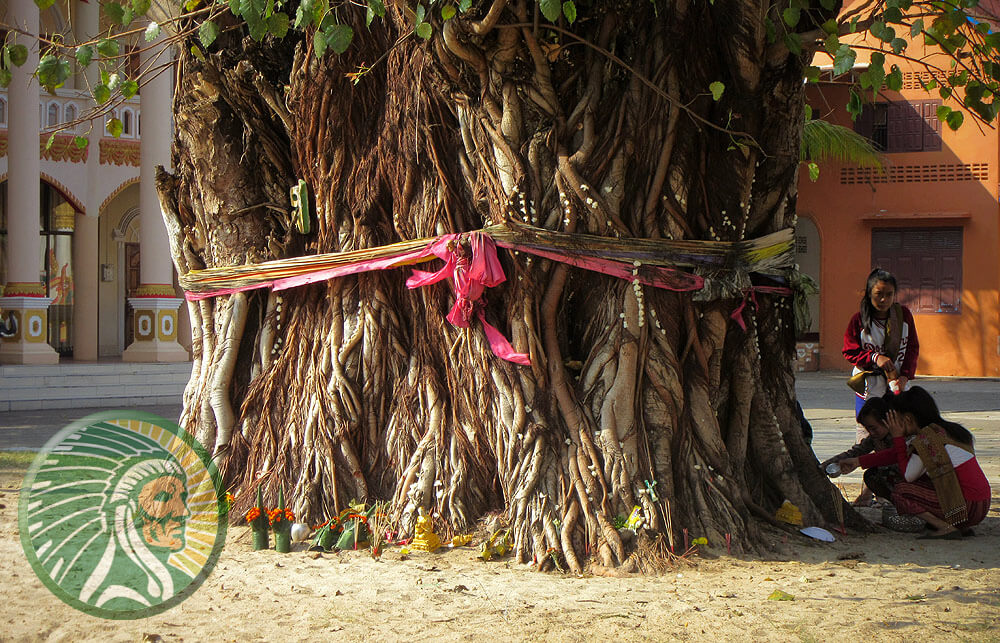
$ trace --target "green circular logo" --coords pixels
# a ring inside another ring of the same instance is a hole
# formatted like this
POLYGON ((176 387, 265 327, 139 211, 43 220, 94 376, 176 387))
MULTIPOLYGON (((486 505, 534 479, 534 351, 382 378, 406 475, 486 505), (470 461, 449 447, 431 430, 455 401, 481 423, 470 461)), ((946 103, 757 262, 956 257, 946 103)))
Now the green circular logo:
POLYGON ((23 484, 19 504, 19 528, 23 550, 39 579, 64 602, 90 615, 112 619, 135 619, 151 616, 175 606, 194 592, 211 572, 225 542, 228 507, 218 471, 203 446, 176 424, 154 415, 135 411, 110 411, 90 415, 65 427, 50 440, 35 459, 23 484))

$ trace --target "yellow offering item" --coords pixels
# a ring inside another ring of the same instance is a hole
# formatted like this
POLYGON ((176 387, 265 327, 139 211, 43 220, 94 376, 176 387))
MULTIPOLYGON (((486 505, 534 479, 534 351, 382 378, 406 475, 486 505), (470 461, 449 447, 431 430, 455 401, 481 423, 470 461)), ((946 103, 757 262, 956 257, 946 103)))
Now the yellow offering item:
POLYGON ((465 535, 457 535, 453 537, 450 543, 450 547, 460 547, 468 544, 472 539, 473 537, 470 533, 465 535))
POLYGON ((441 545, 440 538, 433 532, 431 518, 425 515, 421 515, 417 519, 414 529, 415 533, 410 546, 413 550, 432 552, 436 551, 441 545))
POLYGON ((777 519, 790 524, 801 526, 803 525, 803 519, 802 514, 798 507, 797 507, 786 499, 776 512, 775 516, 777 519))
POLYGON ((480 556, 484 561, 488 561, 495 556, 500 557, 504 556, 510 549, 510 544, 509 533, 505 530, 498 530, 492 536, 482 543, 481 548, 480 556))
POLYGON ((626 522, 625 527, 634 531, 642 527, 644 523, 644 517, 639 506, 635 505, 629 517, 626 522))

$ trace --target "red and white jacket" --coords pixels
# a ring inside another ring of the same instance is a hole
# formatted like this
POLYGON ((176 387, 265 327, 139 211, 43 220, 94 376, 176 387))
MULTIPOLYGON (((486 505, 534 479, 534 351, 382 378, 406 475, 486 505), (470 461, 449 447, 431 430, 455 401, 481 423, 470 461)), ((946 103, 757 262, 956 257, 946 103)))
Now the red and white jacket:
MULTIPOLYGON (((883 353, 885 340, 886 320, 872 319, 871 329, 862 328, 860 312, 852 316, 844 336, 843 355, 854 367, 854 373, 866 370, 875 370, 877 367, 874 360, 876 356, 883 353)), ((914 378, 919 350, 919 344, 912 314, 906 306, 902 306, 903 324, 899 350, 893 361, 899 374, 910 380, 914 378)), ((883 377, 867 377, 868 390, 866 398, 886 393, 886 382, 883 377)))

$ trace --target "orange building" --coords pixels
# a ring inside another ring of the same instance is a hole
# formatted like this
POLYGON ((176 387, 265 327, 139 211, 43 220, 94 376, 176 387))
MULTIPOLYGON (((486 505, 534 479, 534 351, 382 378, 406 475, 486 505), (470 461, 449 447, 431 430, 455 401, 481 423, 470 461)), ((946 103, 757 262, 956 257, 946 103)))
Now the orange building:
MULTIPOLYGON (((887 57, 886 70, 893 61, 901 66, 904 82, 900 92, 883 90, 853 124, 846 110, 849 92, 847 79, 831 79, 828 73, 807 97, 815 116, 856 129, 885 150, 885 173, 832 163, 822 164, 819 180, 812 182, 804 171, 799 176, 797 247, 801 269, 819 282, 820 294, 811 304, 814 319, 810 335, 802 339, 818 342, 820 369, 849 369, 841 353, 845 329, 852 314, 858 311, 868 273, 875 265, 890 270, 899 280, 901 301, 912 310, 921 347, 916 375, 1000 377, 1000 207, 998 203, 998 131, 977 124, 970 115, 957 132, 939 122, 935 112, 942 101, 936 89, 928 93, 920 84, 932 78, 930 71, 887 57)), ((854 74, 867 67, 860 55, 854 74)), ((869 45, 879 42, 868 35, 869 45)))

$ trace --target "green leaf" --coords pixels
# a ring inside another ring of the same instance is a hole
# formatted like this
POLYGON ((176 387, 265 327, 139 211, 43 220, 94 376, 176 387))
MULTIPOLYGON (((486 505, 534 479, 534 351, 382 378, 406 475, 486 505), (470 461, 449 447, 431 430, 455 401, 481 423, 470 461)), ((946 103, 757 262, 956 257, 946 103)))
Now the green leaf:
POLYGON ((722 82, 716 81, 709 84, 709 89, 713 97, 713 101, 719 101, 725 90, 725 86, 722 82))
POLYGON ((433 29, 431 25, 426 22, 422 22, 416 26, 415 33, 421 38, 427 40, 431 38, 433 29))
POLYGON ((834 10, 836 4, 836 0, 820 0, 820 4, 825 10, 830 11, 834 10))
POLYGON ((459 10, 463 13, 469 11, 472 5, 472 0, 460 0, 459 5, 459 10))
POLYGON ((872 88, 872 81, 871 74, 870 70, 864 70, 859 76, 859 84, 862 89, 868 89, 872 88))
POLYGON ((924 22, 922 18, 919 18, 912 23, 910 30, 911 37, 915 38, 915 37, 919 35, 924 28, 924 22))
POLYGON ((539 0, 539 7, 545 18, 551 22, 555 22, 558 21, 562 11, 560 0, 539 0))
POLYGON ((856 121, 857 117, 862 113, 863 105, 860 95, 853 89, 851 89, 849 100, 847 106, 847 112, 851 115, 852 121, 856 121))
POLYGON ((101 83, 94 86, 93 89, 93 96, 95 101, 98 105, 102 105, 108 102, 111 96, 111 89, 105 84, 101 83))
POLYGON ((453 4, 449 4, 442 7, 441 12, 441 16, 443 20, 449 20, 456 15, 456 9, 453 4))
MULTIPOLYGON (((314 17, 315 0, 302 0, 297 9, 295 19, 293 25, 296 29, 301 29, 312 22, 314 17)), ((368 6, 372 6, 370 2, 368 6)), ((232 2, 236 0, 229 0, 232 2)))
POLYGON ((884 18, 886 22, 899 23, 902 19, 902 14, 901 10, 897 7, 893 6, 889 6, 884 13, 884 18))
POLYGON ((264 19, 261 14, 250 12, 244 18, 247 24, 249 33, 252 39, 257 42, 260 42, 267 33, 268 24, 264 19))
POLYGON ((575 3, 571 0, 567 0, 562 3, 562 10, 563 14, 569 23, 572 24, 574 23, 577 17, 577 11, 575 3))
POLYGON ((129 6, 125 8, 121 22, 122 26, 126 26, 131 23, 135 16, 133 9, 129 6))
POLYGON ((83 68, 88 67, 93 58, 95 52, 93 47, 89 45, 81 45, 76 50, 75 57, 79 66, 83 68))
POLYGON ((957 110, 954 110, 947 116, 946 121, 949 127, 954 131, 958 130, 961 126, 964 120, 964 116, 962 112, 957 110))
POLYGON ((818 180, 820 174, 820 170, 819 165, 814 162, 808 162, 808 169, 810 181, 814 182, 818 180))
POLYGON ((235 16, 240 15, 240 0, 228 0, 231 13, 235 16))
POLYGON ((837 76, 843 74, 853 68, 856 58, 856 53, 852 48, 844 43, 838 50, 834 59, 834 72, 837 76))
POLYGON ((107 129, 111 135, 115 138, 119 138, 123 130, 123 125, 121 121, 117 118, 112 118, 107 121, 107 129))
POLYGON ((44 10, 52 6, 55 2, 55 0, 34 0, 36 5, 38 6, 40 10, 44 10))
POLYGON ((354 33, 352 28, 348 25, 336 24, 327 29, 327 43, 332 50, 339 55, 345 52, 349 47, 353 39, 354 33))
POLYGON ((799 34, 789 33, 784 35, 784 42, 786 46, 793 55, 797 56, 801 55, 802 50, 801 39, 799 34))
POLYGON ((7 47, 10 62, 15 66, 20 67, 27 61, 28 51, 26 46, 22 44, 12 44, 7 47))
POLYGON ((832 35, 837 34, 839 30, 839 26, 836 20, 832 18, 824 22, 821 26, 822 30, 826 33, 832 35))
POLYGON ((68 60, 62 60, 56 56, 51 54, 45 54, 40 60, 36 73, 40 85, 46 89, 49 93, 54 93, 56 89, 62 87, 70 76, 71 70, 70 64, 68 60))
POLYGON ((939 94, 943 100, 951 97, 952 93, 952 88, 945 86, 941 86, 939 89, 939 94))
POLYGON ((945 122, 948 116, 952 111, 950 107, 946 105, 939 105, 936 110, 936 115, 939 121, 945 122))
POLYGON ((414 23, 415 27, 424 21, 426 16, 426 9, 422 4, 418 4, 415 10, 415 18, 414 23))
POLYGON ((811 106, 805 103, 804 108, 804 120, 808 121, 812 119, 813 110, 811 106))
POLYGON ((144 38, 146 42, 151 42, 157 38, 160 34, 161 30, 159 24, 156 22, 150 22, 147 26, 144 32, 144 38))
POLYGON ((776 30, 773 22, 769 18, 765 17, 764 19, 766 34, 767 43, 772 44, 776 42, 777 38, 776 30))
POLYGON ((135 15, 139 16, 143 16, 147 12, 151 6, 151 0, 131 0, 131 6, 133 11, 135 15))
POLYGON ((194 10, 201 4, 201 0, 187 0, 184 5, 185 10, 189 12, 194 10))
POLYGON ((824 41, 824 49, 832 56, 836 55, 836 53, 840 46, 839 38, 837 34, 830 34, 824 41))
POLYGON ((207 48, 211 46, 213 42, 217 39, 219 32, 219 28, 213 20, 205 20, 200 26, 198 32, 198 37, 203 47, 207 48))
POLYGON ((385 8, 384 4, 382 0, 368 0, 368 6, 371 11, 377 16, 381 18, 385 16, 385 8))
POLYGON ((200 48, 196 44, 192 44, 190 48, 190 52, 196 58, 201 61, 205 61, 206 59, 204 54, 200 48))
POLYGON ((906 49, 908 43, 905 39, 896 37, 891 41, 890 45, 894 53, 899 54, 906 49))
POLYGON ((805 78, 808 82, 813 83, 817 83, 821 72, 820 68, 816 66, 810 65, 805 70, 805 78))
POLYGON ((886 85, 889 90, 894 91, 901 91, 903 82, 903 79, 901 69, 896 65, 892 65, 892 71, 886 77, 886 85))
POLYGON ((135 80, 129 79, 122 83, 120 89, 122 96, 126 99, 130 99, 138 93, 138 84, 135 80))
POLYGON ((327 36, 325 32, 317 31, 314 35, 313 41, 314 51, 317 58, 322 58, 327 48, 327 36))
POLYGON ((109 89, 113 92, 117 90, 120 86, 122 82, 121 76, 117 73, 112 73, 109 78, 108 85, 109 89))
POLYGON ((48 151, 52 146, 54 142, 56 137, 56 133, 54 131, 48 138, 46 143, 45 146, 45 150, 48 151))
POLYGON ((793 28, 797 25, 800 19, 801 15, 800 9, 794 7, 790 7, 783 10, 782 15, 783 20, 788 27, 793 28))
POLYGON ((119 23, 121 22, 125 12, 121 4, 113 2, 103 4, 104 13, 110 18, 112 22, 119 23))
POLYGON ((84 136, 75 136, 73 140, 75 146, 79 149, 84 149, 89 145, 89 140, 84 136))
POLYGON ((0 68, 0 87, 7 88, 10 84, 12 80, 12 73, 9 69, 5 68, 0 68))
POLYGON ((117 56, 119 52, 119 45, 116 39, 103 39, 97 43, 97 50, 100 55, 104 57, 110 57, 117 56))
POLYGON ((285 37, 289 29, 290 19, 287 13, 280 12, 274 12, 268 20, 268 30, 271 35, 277 38, 281 39, 285 37))
POLYGON ((877 38, 881 39, 886 27, 884 22, 880 21, 875 21, 869 28, 870 33, 877 38))

